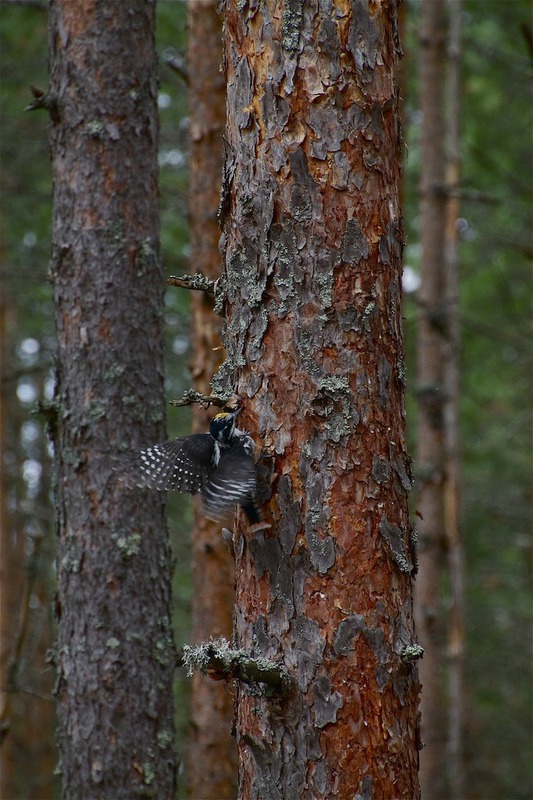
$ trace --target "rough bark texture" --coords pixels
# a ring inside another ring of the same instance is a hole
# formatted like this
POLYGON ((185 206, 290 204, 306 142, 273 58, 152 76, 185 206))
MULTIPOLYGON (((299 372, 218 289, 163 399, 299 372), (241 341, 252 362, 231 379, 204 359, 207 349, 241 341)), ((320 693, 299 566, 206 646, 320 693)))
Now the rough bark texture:
POLYGON ((175 772, 172 678, 175 658, 170 617, 170 558, 161 497, 148 491, 124 489, 111 468, 113 454, 164 437, 162 334, 163 279, 158 250, 157 150, 157 85, 154 43, 154 3, 147 0, 55 0, 50 7, 51 143, 54 184, 52 278, 56 309, 57 347, 56 434, 58 559, 57 646, 59 738, 64 798, 174 798, 175 772))
POLYGON ((417 388, 419 407, 417 434, 417 490, 416 507, 421 516, 418 526, 420 546, 420 570, 415 592, 417 632, 425 649, 425 655, 420 668, 422 686, 421 707, 422 718, 421 737, 425 747, 421 754, 421 778, 422 796, 436 800, 445 796, 446 750, 446 721, 444 691, 445 628, 441 598, 445 548, 443 493, 444 470, 443 379, 443 344, 446 333, 444 238, 446 215, 445 183, 446 179, 444 99, 446 68, 446 3, 429 0, 422 2, 420 44, 421 107, 422 113, 421 233, 422 253, 418 341, 417 388))
POLYGON ((242 426, 256 432, 269 457, 272 496, 265 509, 273 529, 250 536, 242 526, 237 534, 236 644, 248 653, 282 662, 294 679, 292 694, 275 699, 240 684, 236 703, 241 798, 418 798, 417 667, 406 659, 406 648, 414 643, 411 594, 413 563, 407 502, 411 481, 409 459, 405 450, 404 385, 400 299, 402 237, 398 196, 401 156, 395 69, 398 52, 395 3, 344 2, 227 2, 225 20, 229 143, 223 208, 225 212, 226 361, 216 384, 245 398, 242 426))
MULTIPOLYGON (((222 21, 213 0, 188 0, 188 45, 187 68, 189 79, 190 132, 189 199, 190 221, 190 272, 200 273, 214 280, 220 276, 219 227, 217 219, 223 159, 223 136, 225 120, 225 81, 220 69, 222 58, 222 21)), ((189 795, 196 800, 204 798, 230 799, 236 796, 237 761, 235 741, 231 736, 233 700, 224 683, 206 680, 197 671, 192 678, 191 727, 188 758, 189 795)), ((192 639, 197 644, 221 636, 231 638, 234 591, 234 562, 221 537, 220 525, 207 519, 200 513, 199 504, 195 503, 194 529, 192 540, 193 574, 192 639)), ((195 390, 210 395, 210 382, 221 363, 220 316, 213 311, 213 297, 203 292, 191 292, 193 360, 191 367, 195 390)), ((213 411, 194 406, 193 427, 198 433, 208 430, 213 411)))

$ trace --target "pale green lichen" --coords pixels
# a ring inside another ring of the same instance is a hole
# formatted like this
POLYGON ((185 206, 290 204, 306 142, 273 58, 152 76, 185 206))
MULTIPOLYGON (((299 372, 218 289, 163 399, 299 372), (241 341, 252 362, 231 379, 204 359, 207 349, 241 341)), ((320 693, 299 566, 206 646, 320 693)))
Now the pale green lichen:
POLYGON ((146 761, 143 765, 142 769, 144 782, 145 784, 150 785, 153 783, 155 776, 155 771, 154 766, 152 762, 146 761))
POLYGON ((62 452, 62 456, 63 462, 71 467, 75 470, 81 466, 83 462, 83 459, 79 451, 74 448, 65 447, 62 452))
POLYGON ((122 400, 123 407, 124 406, 133 406, 139 404, 139 400, 137 396, 135 395, 123 395, 122 400))
POLYGON ((124 374, 126 368, 124 364, 115 363, 111 365, 104 373, 104 381, 108 381, 116 379, 120 377, 124 374))
POLYGON ((282 30, 282 45, 292 57, 299 50, 299 42, 300 30, 302 26, 304 10, 302 0, 285 0, 283 15, 282 30))
POLYGON ((259 271, 256 264, 252 263, 249 257, 241 251, 237 251, 232 254, 227 263, 226 280, 226 293, 232 303, 237 293, 247 301, 247 305, 251 308, 257 307, 261 303, 266 281, 260 279, 259 271))
POLYGON ((86 123, 85 128, 86 133, 93 138, 102 138, 105 132, 105 127, 102 121, 97 119, 93 119, 86 123))
POLYGON ((302 361, 302 365, 309 375, 319 379, 320 373, 320 369, 316 360, 316 355, 317 349, 315 339, 311 331, 304 328, 299 328, 296 340, 296 345, 302 361))
POLYGON ((329 440, 338 443, 343 437, 352 434, 359 421, 359 416, 354 407, 352 393, 348 380, 345 376, 333 375, 329 375, 320 377, 316 401, 319 416, 324 417, 324 433, 329 440))
POLYGON ((141 534, 135 533, 130 534, 121 532, 112 532, 111 537, 124 558, 129 558, 139 553, 142 539, 141 534))
POLYGON ((323 306, 327 308, 332 305, 333 295, 333 285, 334 281, 333 274, 333 268, 329 269, 315 270, 313 278, 316 291, 320 299, 323 306))
POLYGON ((174 651, 172 637, 170 633, 167 633, 155 642, 155 647, 154 658, 161 666, 166 667, 172 663, 174 651))
POLYGON ((147 239, 142 242, 136 253, 135 261, 136 273, 138 277, 144 276, 147 272, 149 267, 151 267, 155 257, 155 252, 150 240, 147 239))
POLYGON ((401 660, 405 663, 410 663, 414 661, 423 657, 425 651, 423 647, 417 644, 413 645, 410 645, 403 648, 400 655, 401 660))
POLYGON ((81 565, 82 555, 78 553, 78 545, 76 537, 67 535, 64 541, 63 551, 59 561, 59 570, 69 573, 76 574, 80 573, 81 565))
POLYGON ((148 417, 149 422, 156 424, 161 423, 164 419, 164 415, 163 411, 159 409, 154 410, 149 412, 148 417))
POLYGON ((383 538, 389 545, 393 561, 401 572, 405 573, 409 573, 413 571, 413 564, 409 561, 406 547, 404 541, 404 535, 402 529, 394 523, 390 523, 386 515, 383 515, 379 525, 379 532, 383 538))
POLYGON ((97 421, 103 418, 107 415, 107 411, 105 406, 101 402, 94 400, 89 403, 87 410, 90 417, 93 421, 97 421))
POLYGON ((167 729, 163 729, 157 733, 156 737, 157 741, 157 745, 159 749, 164 750, 171 746, 174 739, 173 732, 167 729))
POLYGON ((124 238, 124 228, 125 228, 123 219, 119 217, 109 218, 106 227, 106 238, 115 244, 122 245, 124 238))
POLYGON ((346 376, 332 375, 328 375, 321 378, 319 382, 319 390, 332 397, 336 397, 340 395, 344 395, 351 394, 348 378, 346 376))
POLYGON ((406 385, 406 367, 404 362, 402 359, 398 359, 396 367, 397 375, 398 379, 402 385, 406 385))

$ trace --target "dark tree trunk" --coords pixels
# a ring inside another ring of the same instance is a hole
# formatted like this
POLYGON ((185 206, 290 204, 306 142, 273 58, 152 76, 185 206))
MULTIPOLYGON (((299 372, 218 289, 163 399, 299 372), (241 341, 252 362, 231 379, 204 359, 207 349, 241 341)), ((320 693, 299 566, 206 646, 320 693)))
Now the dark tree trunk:
POLYGON ((110 1, 55 0, 50 7, 50 88, 47 100, 51 115, 51 146, 54 182, 52 276, 56 311, 57 345, 56 434, 58 559, 57 646, 59 738, 64 798, 174 798, 175 770, 172 688, 174 653, 170 615, 170 558, 161 497, 155 492, 125 489, 112 471, 113 454, 164 437, 162 330, 163 282, 158 243, 157 118, 157 72, 154 45, 154 3, 148 0, 110 1))
POLYGON ((258 434, 272 470, 272 498, 265 508, 273 529, 250 535, 242 524, 236 534, 237 574, 236 643, 249 653, 282 662, 294 685, 285 697, 267 697, 241 683, 236 700, 241 798, 418 798, 418 681, 412 611, 412 557, 407 501, 411 480, 405 440, 403 349, 400 312, 402 236, 398 195, 401 164, 398 97, 393 78, 399 50, 395 3, 371 4, 363 0, 322 9, 316 5, 268 0, 260 5, 227 0, 225 21, 229 149, 224 190, 226 359, 216 385, 245 398, 242 426, 258 434))
MULTIPOLYGON (((188 0, 188 39, 187 73, 189 77, 190 163, 189 209, 190 213, 190 256, 191 272, 198 272, 214 280, 220 276, 219 227, 217 219, 223 158, 223 137, 225 118, 225 81, 220 69, 222 58, 222 23, 215 0, 188 0)), ((237 769, 236 748, 231 732, 233 713, 233 700, 224 683, 205 680, 198 672, 192 677, 191 729, 188 758, 189 796, 194 799, 203 798, 231 799, 235 797, 237 769)), ((231 639, 234 591, 234 562, 220 535, 220 525, 205 518, 196 502, 192 542, 193 564, 192 641, 198 643, 222 636, 231 639)), ((191 292, 193 372, 194 389, 204 394, 210 394, 210 383, 221 362, 220 336, 221 318, 214 312, 212 297, 200 292, 191 292)), ((192 425, 197 433, 208 430, 212 412, 195 405, 192 425)))

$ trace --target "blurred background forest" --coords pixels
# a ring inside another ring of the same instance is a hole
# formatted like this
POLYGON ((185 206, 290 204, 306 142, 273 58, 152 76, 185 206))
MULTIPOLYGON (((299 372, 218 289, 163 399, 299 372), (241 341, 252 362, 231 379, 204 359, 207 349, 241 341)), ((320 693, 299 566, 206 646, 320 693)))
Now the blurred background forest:
MULTIPOLYGON (((524 0, 466 0, 463 17, 462 114, 462 198, 460 226, 461 418, 462 527, 466 562, 466 669, 465 748, 467 797, 485 800, 525 800, 532 797, 531 750, 532 719, 531 620, 531 266, 533 251, 531 232, 531 79, 533 48, 529 3, 524 0)), ((47 88, 47 21, 46 2, 5 2, 1 3, 1 282, 0 323, 2 368, 0 429, 2 456, 1 506, 2 582, 13 587, 1 609, 1 636, 13 643, 10 667, 3 677, 9 692, 12 725, 4 745, 9 748, 6 764, 19 791, 16 799, 58 797, 53 730, 53 670, 45 658, 54 641, 53 618, 55 536, 52 497, 53 469, 43 410, 54 391, 54 339, 52 297, 47 275, 50 246, 51 188, 46 113, 24 113, 32 98, 29 86, 47 88)), ((169 55, 184 55, 186 43, 186 6, 179 0, 159 0, 157 49, 160 55, 160 167, 162 254, 167 275, 195 271, 188 263, 187 212, 188 127, 186 85, 168 65, 169 55)), ((410 0, 405 6, 403 84, 406 151, 404 206, 407 240, 405 255, 405 325, 408 371, 408 420, 414 453, 417 406, 414 390, 419 244, 420 112, 418 106, 417 66, 419 3, 410 0)), ((169 288, 166 301, 167 397, 179 398, 190 385, 189 303, 185 292, 169 288)), ((189 540, 192 513, 187 499, 171 498, 168 518, 176 564, 174 593, 176 642, 178 647, 188 640, 190 599, 189 540)), ((175 688, 180 752, 187 737, 187 680, 179 674, 175 688)), ((188 432, 191 417, 187 410, 169 409, 168 430, 170 437, 188 432)), ((447 583, 434 589, 446 597, 447 583)))

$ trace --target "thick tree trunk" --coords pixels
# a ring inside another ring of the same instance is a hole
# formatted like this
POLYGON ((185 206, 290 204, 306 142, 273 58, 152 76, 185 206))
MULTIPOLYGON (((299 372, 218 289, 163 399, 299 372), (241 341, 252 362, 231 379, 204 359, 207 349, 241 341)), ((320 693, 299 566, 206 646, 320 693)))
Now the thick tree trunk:
POLYGON ((57 646, 59 738, 64 798, 174 797, 175 771, 172 682, 175 659, 170 618, 170 558, 161 497, 153 492, 125 489, 112 471, 113 454, 164 437, 162 334, 163 281, 158 252, 157 143, 157 73, 154 46, 154 3, 148 0, 108 1, 55 0, 50 7, 50 73, 51 146, 54 184, 52 276, 56 310, 57 346, 56 432, 58 560, 57 646))
POLYGON ((446 720, 444 690, 445 628, 441 596, 445 551, 443 488, 445 463, 444 444, 443 344, 446 334, 444 243, 446 212, 445 182, 446 178, 444 91, 446 72, 446 3, 441 0, 423 0, 421 15, 420 88, 422 116, 421 231, 422 254, 418 343, 417 386, 419 409, 417 432, 417 509, 421 516, 419 524, 420 550, 420 570, 416 585, 416 614, 417 632, 425 649, 425 656, 420 668, 422 687, 421 705, 423 750, 421 754, 421 780, 422 796, 428 800, 437 800, 444 796, 446 767, 446 720))
MULTIPOLYGON (((222 23, 215 0, 188 0, 188 57, 190 132, 190 184, 189 188, 191 273, 198 272, 214 280, 220 276, 219 227, 217 219, 223 159, 223 137, 225 118, 225 81, 220 69, 222 58, 222 23)), ((236 746, 232 737, 233 699, 223 682, 206 681, 198 672, 192 678, 191 730, 188 760, 189 794, 192 799, 206 798, 229 799, 235 797, 237 769, 236 746)), ((192 542, 193 566, 192 634, 194 644, 222 636, 231 639, 234 592, 234 562, 220 535, 220 525, 205 518, 196 502, 192 542)), ((193 372, 194 389, 204 394, 210 394, 210 382, 221 363, 220 316, 214 312, 212 298, 200 292, 191 292, 193 372)), ((212 413, 196 405, 193 414, 194 432, 208 431, 212 413)))
POLYGON ((269 457, 273 495, 265 510, 273 530, 249 535, 241 525, 236 536, 237 573, 236 642, 250 654, 282 662, 294 682, 286 695, 269 697, 241 684, 236 698, 241 798, 418 798, 418 682, 411 599, 413 562, 407 504, 411 466, 405 449, 404 378, 400 302, 402 236, 398 192, 401 164, 398 97, 393 78, 398 54, 395 3, 334 3, 325 10, 301 2, 268 0, 259 5, 228 0, 225 18, 229 148, 224 196, 225 222, 226 360, 216 384, 245 398, 243 426, 256 433, 269 457))

